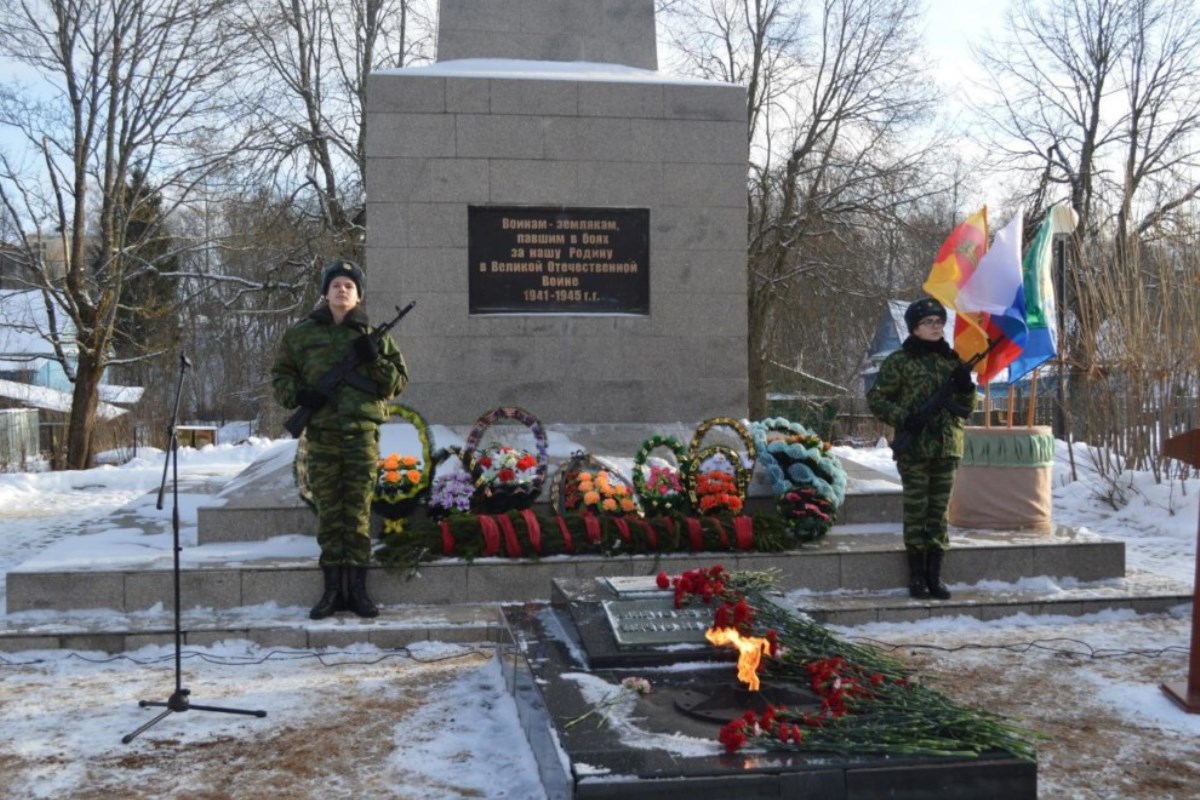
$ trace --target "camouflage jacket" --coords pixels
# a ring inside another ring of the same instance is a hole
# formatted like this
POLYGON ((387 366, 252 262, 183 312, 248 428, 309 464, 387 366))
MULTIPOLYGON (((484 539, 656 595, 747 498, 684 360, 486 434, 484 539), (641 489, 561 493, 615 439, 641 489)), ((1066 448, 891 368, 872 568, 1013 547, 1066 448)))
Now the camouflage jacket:
MULTIPOLYGON (((905 420, 919 409, 950 377, 954 369, 964 363, 943 339, 928 344, 910 335, 899 350, 889 355, 881 364, 875 383, 867 394, 868 404, 873 415, 897 431, 902 430, 905 420)), ((911 448, 905 455, 905 459, 918 460, 937 458, 962 458, 965 421, 943 408, 935 412, 929 424, 916 436, 911 448)), ((973 411, 977 394, 972 390, 968 392, 955 392, 954 399, 973 411)))
MULTIPOLYGON (((355 340, 371 330, 366 313, 359 307, 353 308, 340 325, 335 323, 329 307, 321 304, 309 317, 286 332, 271 371, 274 397, 279 404, 288 409, 298 406, 297 395, 302 389, 314 389, 323 375, 347 358, 355 340)), ((356 371, 379 388, 374 395, 344 383, 338 387, 333 400, 314 413, 309 426, 321 430, 352 432, 373 429, 387 419, 387 401, 402 391, 408 380, 406 364, 393 339, 385 334, 379 346, 380 356, 374 363, 359 365, 356 371)))

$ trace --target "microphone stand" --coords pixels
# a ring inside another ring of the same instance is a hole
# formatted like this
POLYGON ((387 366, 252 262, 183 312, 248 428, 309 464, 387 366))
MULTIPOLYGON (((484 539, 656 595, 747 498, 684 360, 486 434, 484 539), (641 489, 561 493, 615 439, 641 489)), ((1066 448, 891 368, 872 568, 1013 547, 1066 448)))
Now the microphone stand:
POLYGON ((165 702, 143 700, 139 701, 139 707, 165 707, 164 711, 137 729, 122 738, 122 743, 128 744, 136 737, 172 713, 196 710, 260 717, 266 717, 266 710, 248 710, 191 704, 190 691, 182 686, 181 652, 182 631, 181 624, 180 526, 178 482, 178 441, 176 427, 185 373, 192 363, 181 352, 180 367, 171 420, 167 429, 169 440, 156 508, 162 510, 168 467, 171 467, 173 500, 172 519, 174 562, 174 594, 175 690, 165 702))

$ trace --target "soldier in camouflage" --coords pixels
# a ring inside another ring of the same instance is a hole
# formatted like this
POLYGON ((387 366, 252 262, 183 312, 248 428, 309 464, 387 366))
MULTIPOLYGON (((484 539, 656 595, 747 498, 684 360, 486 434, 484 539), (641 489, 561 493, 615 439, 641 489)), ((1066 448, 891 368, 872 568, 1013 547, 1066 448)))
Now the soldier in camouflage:
POLYGON ((964 419, 943 406, 930 413, 921 413, 922 406, 946 381, 952 381, 954 400, 965 414, 975 407, 975 387, 969 370, 942 336, 948 313, 941 303, 929 296, 912 303, 904 312, 909 335, 900 348, 882 362, 875 382, 867 396, 872 414, 898 432, 907 431, 913 436, 912 445, 896 458, 903 489, 903 536, 909 568, 909 590, 911 597, 949 599, 950 593, 941 578, 944 555, 948 548, 948 505, 957 466, 963 454, 964 419))
POLYGON ((394 341, 386 334, 377 344, 361 302, 365 277, 361 268, 352 261, 336 261, 323 269, 321 287, 323 301, 307 318, 286 332, 271 371, 275 400, 286 408, 306 407, 315 409, 306 431, 308 450, 307 470, 318 516, 318 539, 325 592, 310 612, 311 619, 323 619, 340 610, 350 610, 361 617, 375 617, 379 613, 366 588, 367 566, 371 557, 370 510, 379 454, 379 427, 387 417, 387 400, 399 393, 408 381, 407 367, 394 341), (360 362, 353 375, 327 396, 315 390, 323 376, 354 352, 360 362))

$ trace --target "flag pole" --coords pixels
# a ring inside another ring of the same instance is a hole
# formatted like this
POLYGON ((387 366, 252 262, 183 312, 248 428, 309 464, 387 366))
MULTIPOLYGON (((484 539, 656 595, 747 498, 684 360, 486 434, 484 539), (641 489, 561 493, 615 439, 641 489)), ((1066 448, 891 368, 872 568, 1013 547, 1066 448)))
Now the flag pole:
POLYGON ((1012 421, 1015 407, 1015 401, 1013 384, 1009 383, 1007 389, 1007 400, 1006 423, 1006 428, 1010 430, 1012 429, 1013 425, 1012 421))
POLYGON ((1030 392, 1026 426, 1030 428, 1034 427, 1035 421, 1036 401, 1038 369, 1035 367, 1030 374, 1030 392))

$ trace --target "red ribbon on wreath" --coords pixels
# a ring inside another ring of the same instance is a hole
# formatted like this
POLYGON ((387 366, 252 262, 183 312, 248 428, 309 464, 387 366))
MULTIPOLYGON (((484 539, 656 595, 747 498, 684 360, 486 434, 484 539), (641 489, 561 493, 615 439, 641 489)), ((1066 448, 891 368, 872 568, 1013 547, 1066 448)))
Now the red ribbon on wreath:
POLYGON ((447 521, 441 519, 439 526, 441 530, 443 554, 448 557, 453 555, 456 544, 447 521))
POLYGON ((630 532, 627 521, 624 517, 616 517, 614 521, 622 540, 628 545, 632 544, 630 532))
POLYGON ((494 556, 499 552, 500 546, 500 532, 496 522, 490 515, 479 514, 479 523, 484 543, 483 556, 494 556))
POLYGON ((504 535, 507 554, 510 558, 519 558, 521 555, 521 548, 511 521, 507 514, 500 514, 495 516, 504 535))
POLYGON ((745 551, 751 550, 753 546, 753 525, 752 518, 746 515, 740 515, 734 518, 735 538, 738 548, 745 551))
POLYGON ((658 550, 658 543, 656 534, 652 526, 645 520, 641 518, 637 518, 637 520, 645 531, 647 541, 650 549, 654 550, 658 550))
POLYGON ((556 515, 556 521, 563 538, 563 548, 565 553, 572 553, 574 550, 571 534, 565 521, 562 516, 556 515))
POLYGON ((687 517, 686 519, 691 546, 693 551, 699 551, 703 549, 702 528, 700 520, 694 517, 687 517))
POLYGON ((599 521, 593 514, 585 513, 584 516, 585 527, 588 541, 593 544, 599 544, 601 541, 601 533, 599 521))
POLYGON ((542 551, 542 541, 540 525, 536 515, 530 509, 524 509, 519 512, 525 521, 530 544, 535 554, 541 555, 542 551))

